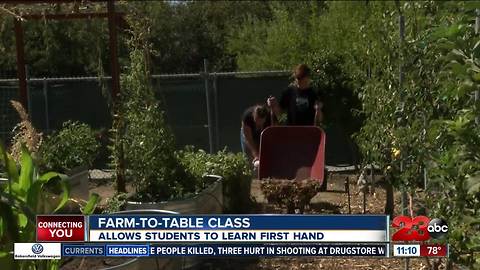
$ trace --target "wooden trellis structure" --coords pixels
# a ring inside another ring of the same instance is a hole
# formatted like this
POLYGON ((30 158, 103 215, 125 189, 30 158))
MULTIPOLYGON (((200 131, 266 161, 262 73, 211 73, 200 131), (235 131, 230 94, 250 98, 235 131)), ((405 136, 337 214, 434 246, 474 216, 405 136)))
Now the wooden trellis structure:
POLYGON ((111 67, 112 86, 111 90, 112 98, 115 102, 120 93, 118 54, 117 37, 117 28, 119 19, 124 14, 115 12, 115 0, 90 0, 88 1, 70 0, 0 0, 0 4, 14 5, 55 4, 70 4, 74 3, 83 4, 94 2, 106 3, 106 11, 102 12, 81 12, 46 14, 24 14, 16 16, 14 20, 14 26, 16 46, 17 70, 17 74, 19 85, 19 94, 20 100, 27 110, 28 106, 27 79, 25 54, 24 33, 22 20, 61 20, 84 19, 104 18, 108 19, 109 37, 109 43, 111 67))

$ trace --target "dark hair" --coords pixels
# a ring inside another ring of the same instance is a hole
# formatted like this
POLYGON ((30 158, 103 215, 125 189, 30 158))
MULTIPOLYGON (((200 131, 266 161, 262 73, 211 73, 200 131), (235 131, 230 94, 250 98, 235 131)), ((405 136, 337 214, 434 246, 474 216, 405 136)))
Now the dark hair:
POLYGON ((296 66, 293 71, 293 76, 294 78, 299 80, 310 76, 311 70, 306 64, 300 64, 296 66))
POLYGON ((258 104, 260 105, 255 105, 254 108, 253 112, 257 117, 262 118, 262 119, 267 117, 268 115, 268 108, 267 110, 266 106, 262 105, 258 104))

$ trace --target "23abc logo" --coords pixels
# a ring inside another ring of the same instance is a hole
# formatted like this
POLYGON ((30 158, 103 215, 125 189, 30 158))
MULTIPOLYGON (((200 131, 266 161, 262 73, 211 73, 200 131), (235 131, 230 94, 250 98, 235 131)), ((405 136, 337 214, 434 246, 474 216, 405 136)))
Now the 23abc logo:
POLYGON ((430 239, 430 238, 439 239, 446 237, 448 230, 448 226, 445 220, 437 218, 431 220, 425 216, 418 216, 413 218, 406 216, 398 216, 393 219, 392 226, 399 229, 394 233, 392 237, 392 241, 424 241, 430 239))

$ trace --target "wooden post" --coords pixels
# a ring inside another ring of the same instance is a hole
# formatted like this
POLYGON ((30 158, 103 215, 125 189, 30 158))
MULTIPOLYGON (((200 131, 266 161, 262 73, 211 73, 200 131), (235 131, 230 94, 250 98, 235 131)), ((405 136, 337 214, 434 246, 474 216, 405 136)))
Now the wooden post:
POLYGON ((351 199, 350 192, 349 181, 349 177, 346 177, 344 184, 345 186, 345 190, 347 194, 348 198, 347 196, 348 202, 348 214, 351 214, 351 199))
POLYGON ((123 124, 122 113, 118 111, 119 109, 118 103, 120 94, 120 86, 119 69, 117 51, 117 18, 115 12, 115 5, 113 0, 109 0, 107 4, 108 16, 109 38, 109 43, 111 66, 112 87, 111 91, 112 101, 112 109, 115 125, 114 129, 116 130, 115 139, 118 146, 118 164, 116 164, 116 184, 117 192, 126 192, 125 169, 125 162, 123 146, 119 137, 123 131, 123 124))
POLYGON ((19 97, 20 101, 27 112, 28 112, 28 104, 27 85, 25 65, 24 42, 24 35, 21 21, 15 18, 14 22, 14 26, 16 42, 16 46, 17 68, 17 74, 19 85, 19 97))
POLYGON ((113 0, 109 0, 108 3, 108 15, 109 37, 109 44, 111 63, 112 88, 112 99, 114 103, 120 93, 119 72, 118 58, 117 47, 117 18, 115 12, 115 5, 113 0))

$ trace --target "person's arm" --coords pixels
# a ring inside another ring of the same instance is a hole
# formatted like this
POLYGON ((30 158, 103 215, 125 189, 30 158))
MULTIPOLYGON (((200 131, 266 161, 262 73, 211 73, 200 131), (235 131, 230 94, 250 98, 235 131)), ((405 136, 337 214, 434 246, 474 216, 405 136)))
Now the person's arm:
POLYGON ((267 99, 267 104, 271 110, 273 115, 275 119, 272 119, 272 125, 275 125, 286 120, 281 120, 286 117, 285 113, 286 113, 290 103, 290 88, 287 88, 287 89, 283 91, 280 97, 280 98, 279 102, 275 97, 271 96, 267 99))
POLYGON ((269 120, 268 120, 266 125, 267 127, 270 126, 276 126, 278 124, 278 120, 276 115, 273 109, 269 106, 269 111, 270 115, 269 116, 269 120))
POLYGON ((322 102, 317 100, 315 104, 315 112, 314 125, 318 126, 322 123, 323 119, 323 111, 322 113, 323 104, 322 102))
MULTIPOLYGON (((274 119, 272 118, 279 119, 280 119, 282 111, 275 97, 271 96, 267 99, 267 104, 271 111, 272 120, 274 119)), ((272 121, 272 124, 276 123, 276 121, 272 121)))
POLYGON ((259 158, 258 156, 258 152, 256 149, 253 139, 252 129, 247 125, 246 126, 242 120, 242 128, 245 138, 247 147, 250 151, 255 160, 259 158))

